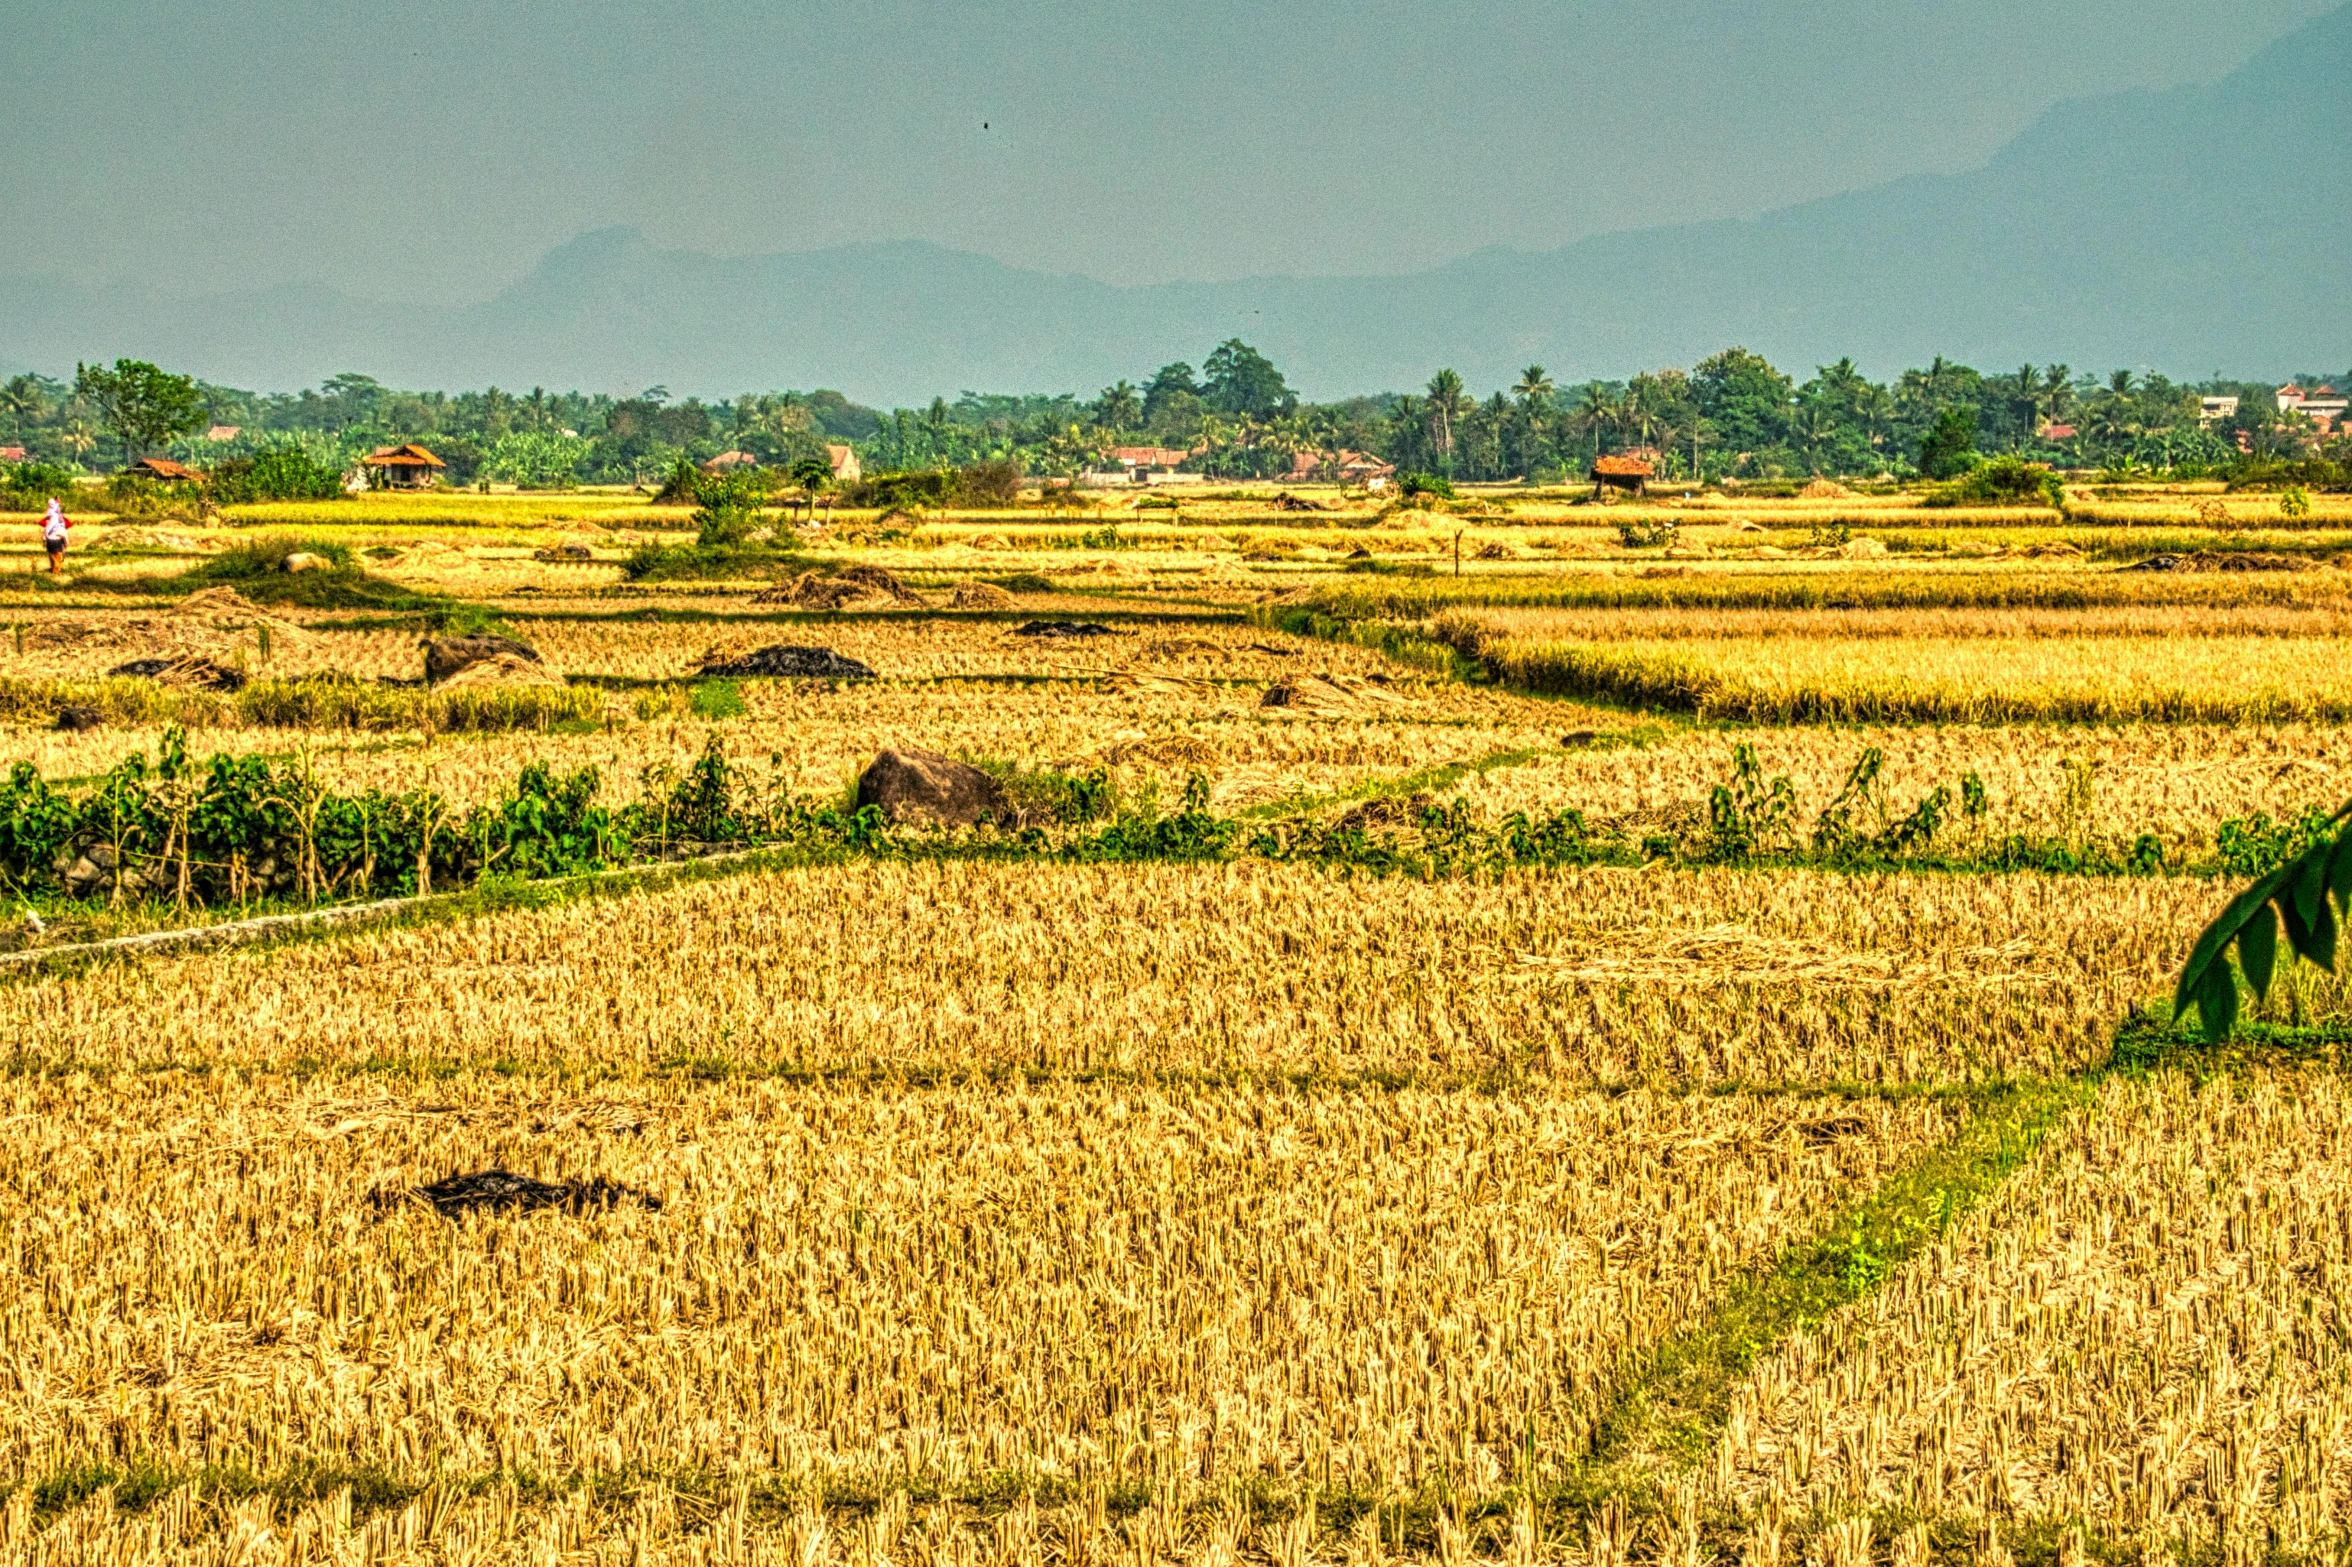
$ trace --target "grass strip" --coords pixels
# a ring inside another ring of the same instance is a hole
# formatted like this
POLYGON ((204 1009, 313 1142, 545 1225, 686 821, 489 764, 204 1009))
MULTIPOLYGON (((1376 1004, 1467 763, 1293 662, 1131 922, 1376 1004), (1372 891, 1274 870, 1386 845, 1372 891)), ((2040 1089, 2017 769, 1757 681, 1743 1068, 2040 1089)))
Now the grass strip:
POLYGON ((1980 1098, 1951 1140, 1925 1150, 1857 1203, 1760 1269, 1734 1279, 1704 1318, 1654 1348, 1595 1437, 1592 1458, 1602 1475, 1664 1459, 1683 1466, 1700 1460, 1721 1431, 1733 1389, 1761 1357, 1791 1334, 1875 1293, 1889 1276, 2030 1160, 2048 1133, 2071 1111, 2094 1102, 2097 1071, 2081 1077, 2016 1083, 1980 1098))

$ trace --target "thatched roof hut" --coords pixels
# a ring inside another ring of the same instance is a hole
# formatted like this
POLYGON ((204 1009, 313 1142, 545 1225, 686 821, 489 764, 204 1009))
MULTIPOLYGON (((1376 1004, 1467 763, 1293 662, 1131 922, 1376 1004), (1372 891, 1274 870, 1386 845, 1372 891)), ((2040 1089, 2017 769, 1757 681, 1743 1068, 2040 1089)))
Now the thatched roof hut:
POLYGON ((1617 489, 1639 495, 1646 492, 1647 483, 1655 475, 1651 463, 1640 458, 1625 456, 1602 456, 1595 460, 1587 476, 1594 481, 1596 499, 1606 489, 1617 489))
POLYGON ((386 484, 398 487, 425 488, 436 484, 439 472, 448 465, 422 445, 411 443, 379 448, 361 460, 361 466, 378 472, 386 484))

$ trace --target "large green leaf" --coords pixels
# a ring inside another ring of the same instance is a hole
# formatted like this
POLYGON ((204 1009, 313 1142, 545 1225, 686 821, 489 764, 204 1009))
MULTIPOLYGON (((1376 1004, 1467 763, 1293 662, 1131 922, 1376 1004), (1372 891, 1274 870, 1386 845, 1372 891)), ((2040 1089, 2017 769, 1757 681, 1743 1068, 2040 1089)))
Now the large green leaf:
POLYGON ((2350 803, 2327 823, 2337 833, 2317 836, 2305 852, 2243 889, 2199 936, 2175 986, 2174 1016, 2182 1020, 2191 1006, 2198 1011, 2206 1038, 2218 1042, 2234 1028, 2239 1008, 2236 981, 2226 957, 2234 944, 2245 979, 2258 996, 2266 994, 2274 973, 2281 930, 2294 954, 2330 971, 2335 967, 2339 905, 2352 915, 2352 828, 2350 803))
POLYGON ((2218 968, 2226 972, 2223 955, 2256 910, 2261 909, 2286 880, 2292 866, 2275 870, 2241 892, 2207 927, 2194 946, 2177 984, 2174 1005, 2175 1016, 2180 1016, 2202 990, 2208 976, 2218 968))
POLYGON ((2240 965, 2248 984, 2258 997, 2267 995, 2275 964, 2279 924, 2270 904, 2260 906, 2242 928, 2237 942, 2240 965))

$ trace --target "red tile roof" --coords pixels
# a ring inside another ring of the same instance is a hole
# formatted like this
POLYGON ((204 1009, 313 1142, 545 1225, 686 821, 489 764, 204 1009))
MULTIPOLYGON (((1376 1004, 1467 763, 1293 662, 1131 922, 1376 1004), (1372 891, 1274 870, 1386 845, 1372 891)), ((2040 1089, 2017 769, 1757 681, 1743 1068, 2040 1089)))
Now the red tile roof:
POLYGON ((203 476, 198 472, 170 459, 157 457, 145 457, 130 465, 130 471, 172 481, 189 481, 200 480, 203 476))

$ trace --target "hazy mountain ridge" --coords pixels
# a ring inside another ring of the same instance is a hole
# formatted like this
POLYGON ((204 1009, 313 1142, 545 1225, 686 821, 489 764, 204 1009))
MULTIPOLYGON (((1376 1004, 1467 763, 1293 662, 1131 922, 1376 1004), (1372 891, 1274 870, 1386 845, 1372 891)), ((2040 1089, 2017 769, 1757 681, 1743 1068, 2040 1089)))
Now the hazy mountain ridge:
POLYGON ((2342 150, 2352 143, 2352 7, 2306 25, 2217 85, 2074 101, 2057 106, 1977 171, 1899 181, 1742 220, 1610 234, 1544 253, 1488 249, 1423 273, 1394 277, 1284 278, 1126 287, 1027 270, 915 240, 735 259, 657 248, 631 229, 598 230, 555 249, 532 274, 480 305, 443 311, 365 304, 313 285, 208 300, 0 278, 0 361, 57 370, 84 359, 136 353, 235 384, 288 388, 357 368, 398 384, 629 387, 660 381, 679 394, 825 384, 886 406, 967 388, 1089 390, 1240 334, 1266 351, 1312 396, 1415 385, 1448 364, 1479 388, 1505 383, 1530 360, 1568 378, 1684 363, 1738 341, 1798 369, 1846 353, 1880 375, 1940 353, 1996 369, 2029 359, 2257 374, 2352 358, 2352 167, 2342 150))

